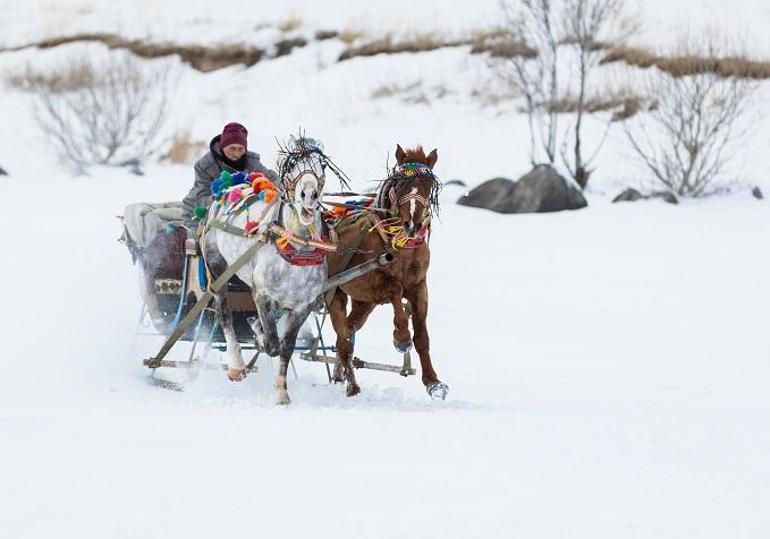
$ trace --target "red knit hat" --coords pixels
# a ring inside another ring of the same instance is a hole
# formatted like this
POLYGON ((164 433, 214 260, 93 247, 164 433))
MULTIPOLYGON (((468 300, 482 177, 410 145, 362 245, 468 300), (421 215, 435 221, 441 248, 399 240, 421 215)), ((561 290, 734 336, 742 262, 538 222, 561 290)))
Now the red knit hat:
POLYGON ((220 148, 224 149, 227 145, 236 144, 242 145, 245 148, 247 148, 247 137, 248 133, 246 129, 242 124, 234 122, 226 124, 222 132, 220 140, 220 148))

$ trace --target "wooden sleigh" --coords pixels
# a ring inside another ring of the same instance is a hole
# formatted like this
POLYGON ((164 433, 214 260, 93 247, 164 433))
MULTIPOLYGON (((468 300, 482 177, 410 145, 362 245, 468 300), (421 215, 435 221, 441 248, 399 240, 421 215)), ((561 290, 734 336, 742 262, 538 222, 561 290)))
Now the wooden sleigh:
MULTIPOLYGON (((204 370, 227 370, 227 364, 209 361, 210 350, 227 351, 227 346, 211 303, 216 290, 225 289, 233 314, 234 329, 242 349, 254 352, 247 364, 247 373, 256 370, 256 362, 263 352, 256 343, 253 325, 258 318, 250 288, 234 275, 238 267, 231 267, 226 274, 213 282, 208 282, 203 257, 185 255, 184 246, 186 232, 181 226, 170 232, 159 234, 147 248, 138 250, 126 232, 120 240, 127 245, 140 271, 143 302, 135 334, 134 343, 142 336, 161 336, 165 340, 155 356, 143 359, 143 365, 151 369, 153 384, 181 391, 181 385, 158 378, 156 371, 160 368, 185 369, 192 375, 204 370), (184 358, 169 359, 169 353, 180 341, 189 343, 189 350, 184 358)), ((325 341, 323 333, 328 315, 323 293, 305 326, 306 330, 296 343, 295 352, 305 362, 324 363, 329 383, 332 379, 330 365, 337 362, 335 344, 325 341)), ((393 261, 392 253, 385 253, 365 263, 349 268, 329 279, 324 287, 324 293, 344 283, 393 261)), ((362 360, 355 356, 353 366, 358 369, 368 369, 398 373, 403 376, 415 375, 411 355, 407 350, 401 366, 362 360)))

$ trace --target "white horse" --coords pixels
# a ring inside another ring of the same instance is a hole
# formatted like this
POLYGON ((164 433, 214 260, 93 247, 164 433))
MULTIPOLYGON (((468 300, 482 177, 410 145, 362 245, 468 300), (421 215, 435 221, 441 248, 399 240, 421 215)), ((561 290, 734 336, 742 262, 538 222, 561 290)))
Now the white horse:
MULTIPOLYGON (((328 162, 317 141, 302 137, 291 139, 280 168, 284 188, 280 193, 280 199, 268 203, 263 200, 243 200, 242 211, 217 211, 216 204, 210 209, 202 246, 206 261, 214 279, 256 242, 268 235, 272 238, 259 248, 253 257, 237 271, 237 276, 250 287, 258 313, 258 320, 253 325, 259 347, 272 357, 280 356, 280 365, 275 381, 278 404, 288 404, 290 400, 287 390, 287 370, 299 330, 310 313, 314 303, 321 293, 327 274, 325 257, 320 249, 302 244, 307 240, 323 243, 322 233, 324 226, 320 201, 328 162), (285 332, 281 339, 278 334, 276 312, 282 312, 285 319, 285 332), (257 215, 261 217, 255 231, 247 236, 233 231, 239 229, 250 230, 257 215), (217 228, 214 221, 226 222, 230 229, 217 228), (275 224, 287 232, 275 238, 275 224)), ((228 378, 233 381, 244 380, 247 368, 232 323, 232 314, 224 291, 215 296, 216 311, 227 342, 228 378)))

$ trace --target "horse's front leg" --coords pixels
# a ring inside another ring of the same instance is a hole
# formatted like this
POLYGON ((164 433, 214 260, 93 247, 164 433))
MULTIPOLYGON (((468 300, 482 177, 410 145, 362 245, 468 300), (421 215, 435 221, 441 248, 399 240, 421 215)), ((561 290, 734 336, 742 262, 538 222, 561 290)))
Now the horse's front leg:
POLYGON ((430 397, 434 399, 445 399, 448 392, 448 386, 439 380, 433 368, 429 350, 430 346, 430 341, 426 323, 428 306, 428 294, 427 285, 424 283, 409 294, 408 298, 411 304, 415 346, 420 358, 422 374, 422 380, 430 397))
POLYGON ((346 309, 347 301, 347 296, 338 288, 329 304, 329 312, 334 330, 337 336, 336 344, 337 358, 337 363, 335 367, 333 380, 336 382, 341 382, 346 379, 347 383, 346 392, 347 396, 353 396, 360 393, 360 388, 357 383, 351 361, 352 357, 353 347, 348 326, 346 309))
POLYGON ((409 316, 406 312, 403 306, 403 286, 397 281, 393 280, 390 284, 388 290, 388 296, 393 307, 394 317, 394 323, 393 342, 395 347, 399 352, 404 353, 410 350, 413 345, 408 326, 409 316))
POLYGON ((264 351, 271 357, 276 357, 280 352, 280 343, 278 335, 276 321, 273 315, 272 303, 269 297, 259 294, 253 294, 254 300, 257 310, 259 321, 261 326, 264 351))
POLYGON ((285 333, 281 342, 279 368, 276 376, 274 385, 276 392, 276 403, 282 405, 286 405, 290 403, 287 387, 287 376, 288 366, 295 348, 296 340, 300 329, 310 312, 310 306, 298 312, 291 311, 286 314, 286 322, 285 333))
POLYGON ((242 381, 246 376, 246 366, 242 356, 240 343, 238 341, 233 327, 232 318, 232 312, 229 306, 225 293, 219 293, 215 295, 215 308, 227 345, 228 368, 227 373, 228 378, 232 381, 242 381))

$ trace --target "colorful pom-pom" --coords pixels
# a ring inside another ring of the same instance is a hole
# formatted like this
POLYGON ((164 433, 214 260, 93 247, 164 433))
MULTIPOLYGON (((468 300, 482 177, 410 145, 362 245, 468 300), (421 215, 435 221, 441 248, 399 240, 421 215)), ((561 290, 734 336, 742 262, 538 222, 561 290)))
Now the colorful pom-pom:
POLYGON ((263 192, 265 192, 265 196, 264 198, 265 202, 269 204, 272 201, 276 194, 276 191, 271 190, 267 190, 263 192))
POLYGON ((206 216, 207 210, 205 207, 201 206, 197 206, 193 211, 193 217, 196 219, 202 219, 206 216))
POLYGON ((168 234, 172 234, 176 231, 176 227, 174 223, 168 222, 170 223, 166 223, 165 228, 165 232, 168 234))
POLYGON ((232 176, 228 171, 224 170, 223 170, 220 175, 220 179, 223 181, 230 181, 232 180, 232 176))
POLYGON ((228 194, 228 201, 233 204, 241 200, 242 196, 242 190, 238 187, 234 187, 236 188, 231 189, 228 194))
POLYGON ((214 195, 215 196, 219 196, 220 193, 222 189, 222 182, 220 179, 216 179, 211 182, 211 190, 214 195))
POLYGON ((237 185, 248 182, 246 173, 242 172, 238 172, 232 176, 232 183, 233 185, 237 185))

